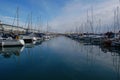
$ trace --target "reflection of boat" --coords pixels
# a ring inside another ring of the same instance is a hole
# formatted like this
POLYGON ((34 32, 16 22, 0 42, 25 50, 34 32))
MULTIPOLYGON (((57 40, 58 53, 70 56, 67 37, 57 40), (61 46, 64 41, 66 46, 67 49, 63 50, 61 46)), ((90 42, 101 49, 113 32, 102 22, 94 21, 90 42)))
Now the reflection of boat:
POLYGON ((104 52, 110 52, 119 53, 120 55, 120 48, 118 47, 110 47, 100 46, 101 50, 104 52))
POLYGON ((24 49, 24 47, 3 47, 5 48, 0 48, 0 54, 1 54, 6 58, 12 57, 10 56, 13 55, 13 54, 17 56, 21 55, 20 54, 20 51, 21 53, 24 49))
POLYGON ((33 43, 29 43, 25 44, 25 47, 28 48, 32 48, 36 46, 37 45, 41 45, 43 41, 44 40, 38 40, 36 41, 31 42, 33 43))
POLYGON ((112 46, 116 47, 120 47, 120 41, 119 40, 117 41, 112 41, 112 46))
POLYGON ((96 45, 100 45, 102 42, 104 38, 103 36, 93 36, 91 40, 91 43, 96 45))
POLYGON ((41 45, 43 41, 41 40, 37 40, 35 44, 36 45, 41 45))
POLYGON ((37 41, 35 41, 31 43, 27 43, 25 46, 25 48, 33 48, 35 46, 36 42, 37 41))

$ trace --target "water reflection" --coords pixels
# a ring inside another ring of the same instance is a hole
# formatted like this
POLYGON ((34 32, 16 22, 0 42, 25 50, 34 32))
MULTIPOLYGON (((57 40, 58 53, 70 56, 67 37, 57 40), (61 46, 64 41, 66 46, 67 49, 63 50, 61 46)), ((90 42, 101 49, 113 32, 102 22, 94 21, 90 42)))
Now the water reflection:
POLYGON ((120 48, 118 47, 108 47, 100 46, 101 50, 105 53, 110 53, 112 57, 112 62, 113 60, 112 64, 113 62, 113 68, 116 72, 117 78, 117 80, 120 80, 120 48))
POLYGON ((9 58, 13 55, 18 56, 20 56, 20 54, 24 49, 24 47, 3 47, 1 48, 0 49, 0 54, 5 58, 9 58))
MULTIPOLYGON (((37 42, 34 44, 29 44, 29 46, 24 48, 24 50, 22 51, 15 48, 11 49, 1 50, 0 51, 4 51, 11 53, 13 55, 16 51, 20 53, 19 56, 21 57, 17 57, 13 59, 11 58, 8 60, 1 58, 1 55, 0 57, 0 70, 3 70, 3 72, 5 73, 3 74, 8 76, 7 80, 8 79, 17 80, 19 76, 19 79, 22 80, 33 80, 36 78, 40 80, 120 80, 120 53, 119 55, 120 50, 116 48, 105 47, 101 46, 88 44, 84 44, 83 42, 77 42, 68 38, 64 37, 57 37, 59 38, 55 38, 49 41, 41 42, 37 42), (12 67, 8 67, 9 63, 10 65, 12 62, 12 67), (6 68, 8 72, 4 71, 6 68), (13 75, 15 75, 14 77, 10 77, 13 75), (12 74, 10 70, 14 71, 12 72, 12 74), (18 65, 17 63, 18 61, 19 63, 18 65), (15 60, 14 59, 16 59, 16 63, 15 60), (6 64, 1 64, 4 63, 6 64), (16 66, 17 64, 17 68, 16 66)), ((0 52, 1 54, 2 56, 3 55, 2 52, 0 52)), ((3 76, 0 76, 2 78, 4 78, 3 76)))
POLYGON ((113 52, 119 55, 120 53, 120 48, 118 47, 108 47, 100 46, 101 50, 106 53, 109 52, 113 53, 113 52))
POLYGON ((38 46, 42 44, 42 43, 46 41, 39 40, 35 42, 35 45, 38 46))
MULTIPOLYGON (((96 45, 86 44, 82 42, 75 42, 77 43, 73 45, 73 49, 74 47, 75 51, 78 50, 81 50, 78 52, 81 52, 86 55, 86 63, 90 66, 88 67, 92 67, 89 69, 90 72, 95 73, 94 71, 96 63, 97 65, 98 63, 99 60, 102 61, 102 65, 110 66, 108 67, 114 70, 113 71, 116 73, 113 75, 117 76, 111 80, 120 80, 120 48, 118 47, 107 47, 96 45), (110 65, 105 65, 108 64, 110 65)), ((104 74, 104 70, 103 73, 100 74, 104 74)))

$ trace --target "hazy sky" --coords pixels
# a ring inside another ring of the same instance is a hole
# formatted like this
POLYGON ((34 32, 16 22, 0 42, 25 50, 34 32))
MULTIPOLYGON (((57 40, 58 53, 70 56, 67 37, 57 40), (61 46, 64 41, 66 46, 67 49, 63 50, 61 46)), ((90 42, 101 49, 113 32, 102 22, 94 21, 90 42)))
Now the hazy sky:
MULTIPOLYGON (((0 0, 0 20, 5 23, 12 24, 16 13, 16 9, 18 5, 19 7, 19 12, 20 22, 21 26, 24 26, 28 15, 29 14, 32 12, 33 18, 33 26, 35 26, 37 24, 42 23, 44 29, 45 27, 46 29, 46 24, 48 20, 49 25, 51 30, 62 32, 73 30, 75 30, 76 27, 80 27, 80 25, 86 22, 87 11, 88 11, 89 17, 90 19, 91 15, 91 5, 93 8, 94 21, 94 25, 95 27, 101 18, 101 23, 105 25, 110 26, 107 24, 113 22, 114 12, 115 8, 120 5, 119 0, 0 0), (41 22, 39 19, 41 15, 41 22)), ((85 27, 83 28, 79 28, 84 30, 87 29, 91 29, 89 28, 85 27)))

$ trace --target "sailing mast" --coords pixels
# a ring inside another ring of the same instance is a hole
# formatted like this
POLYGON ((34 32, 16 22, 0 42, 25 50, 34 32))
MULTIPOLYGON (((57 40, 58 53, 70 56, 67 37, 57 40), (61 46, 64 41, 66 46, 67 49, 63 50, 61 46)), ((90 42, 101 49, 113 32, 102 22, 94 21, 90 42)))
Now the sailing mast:
POLYGON ((117 7, 116 11, 117 23, 117 27, 119 31, 119 7, 117 7))
POLYGON ((41 21, 40 27, 40 31, 42 34, 42 17, 40 15, 40 23, 41 21))
POLYGON ((30 22, 30 30, 32 33, 32 13, 31 11, 30 22))
POLYGON ((17 7, 17 27, 19 27, 19 7, 17 7))
POLYGON ((48 26, 48 20, 47 23, 47 34, 48 32, 48 28, 49 24, 48 26))
MULTIPOLYGON (((87 24, 86 22, 87 26, 89 26, 89 13, 87 9, 87 24)), ((88 31, 87 30, 87 32, 88 32, 88 31)))
POLYGON ((116 9, 114 12, 114 34, 116 31, 116 9))
POLYGON ((17 21, 16 24, 17 27, 19 27, 19 7, 17 7, 17 10, 13 21, 12 26, 11 32, 13 32, 13 26, 15 22, 16 21, 17 21))
POLYGON ((93 5, 91 8, 91 21, 90 26, 91 24, 92 33, 94 33, 94 31, 93 26, 94 28, 93 22, 94 24, 93 18, 94 20, 93 13, 93 5))
POLYGON ((29 23, 29 15, 28 13, 25 24, 24 26, 28 29, 26 31, 28 34, 29 26, 27 23, 29 23))
POLYGON ((38 27, 39 25, 38 30, 40 32, 42 32, 42 19, 41 14, 39 18, 38 16, 38 23, 39 21, 38 27))
POLYGON ((102 27, 101 23, 101 19, 99 19, 99 27, 98 25, 99 29, 99 34, 101 34, 101 27, 102 27))
MULTIPOLYGON (((31 14, 28 14, 28 26, 27 33, 32 32, 32 11, 31 14)), ((27 21, 26 20, 26 22, 27 22, 27 21)))

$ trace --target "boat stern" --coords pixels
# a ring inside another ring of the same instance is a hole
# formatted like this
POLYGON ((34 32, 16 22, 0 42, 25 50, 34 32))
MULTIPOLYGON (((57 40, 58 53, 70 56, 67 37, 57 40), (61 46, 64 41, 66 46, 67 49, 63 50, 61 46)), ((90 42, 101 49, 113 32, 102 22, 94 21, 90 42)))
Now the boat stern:
POLYGON ((24 40, 21 39, 19 40, 20 44, 24 46, 25 44, 24 40))

